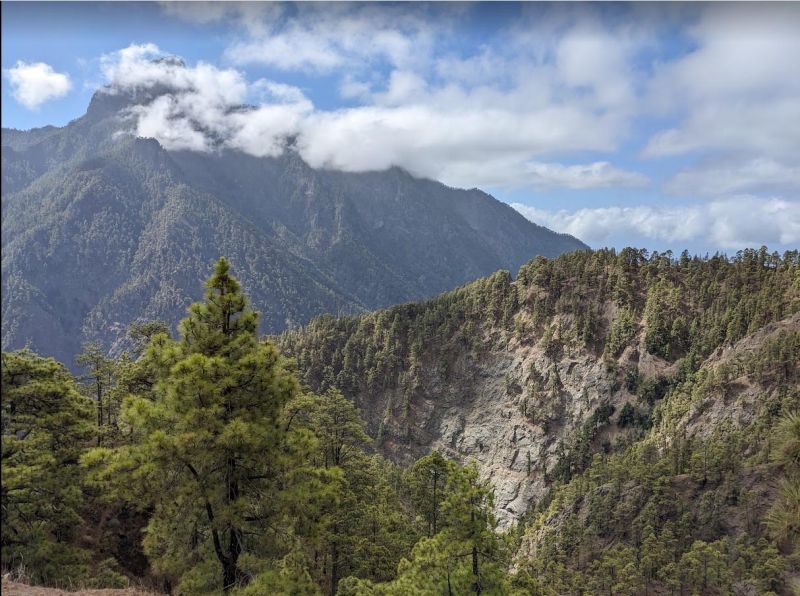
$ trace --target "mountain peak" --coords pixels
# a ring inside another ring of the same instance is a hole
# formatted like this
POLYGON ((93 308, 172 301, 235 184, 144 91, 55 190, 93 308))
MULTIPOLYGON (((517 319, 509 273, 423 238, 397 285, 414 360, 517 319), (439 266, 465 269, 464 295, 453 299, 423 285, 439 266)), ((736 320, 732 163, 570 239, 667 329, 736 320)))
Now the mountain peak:
POLYGON ((162 84, 155 84, 146 86, 122 89, 109 85, 103 87, 94 93, 89 104, 86 115, 91 118, 103 118, 120 115, 125 110, 137 105, 147 105, 159 97, 173 92, 175 88, 162 84))

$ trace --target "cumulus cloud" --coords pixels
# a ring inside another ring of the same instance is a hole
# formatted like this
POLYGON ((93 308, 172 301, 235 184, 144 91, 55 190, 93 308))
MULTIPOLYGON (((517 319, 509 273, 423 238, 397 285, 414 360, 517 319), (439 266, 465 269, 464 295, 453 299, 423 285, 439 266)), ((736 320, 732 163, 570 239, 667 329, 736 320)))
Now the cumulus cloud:
POLYGON ((524 5, 519 18, 505 22, 485 44, 467 48, 458 21, 471 8, 460 5, 418 6, 387 4, 279 4, 267 9, 246 3, 196 5, 168 4, 165 10, 199 24, 227 18, 243 25, 242 33, 225 53, 229 69, 202 63, 188 66, 167 57, 154 45, 133 46, 106 58, 103 68, 112 88, 145 93, 147 88, 161 87, 158 100, 141 101, 132 113, 136 133, 155 137, 167 147, 209 151, 226 146, 258 155, 278 155, 289 142, 311 166, 349 171, 379 170, 394 166, 456 186, 484 186, 540 190, 645 187, 651 184, 648 176, 615 165, 618 153, 641 150, 661 177, 660 158, 698 151, 704 153, 696 164, 670 176, 662 187, 669 194, 715 199, 741 193, 783 195, 797 190, 797 150, 800 145, 800 74, 797 70, 799 11, 796 6, 714 5, 625 6, 626 15, 594 5, 524 5), (240 69, 251 64, 327 77, 347 102, 341 108, 321 110, 297 87, 281 88, 276 81, 248 81, 240 69), (664 125, 651 134, 637 130, 641 118, 664 125))
POLYGON ((135 132, 138 136, 155 138, 168 150, 211 151, 220 148, 236 149, 261 157, 279 155, 285 148, 286 138, 297 133, 302 117, 312 110, 312 105, 299 88, 262 79, 250 84, 240 72, 203 63, 188 68, 179 58, 164 55, 154 44, 133 45, 102 59, 103 71, 109 83, 105 93, 129 93, 135 98, 145 96, 129 110, 135 121, 135 132), (256 107, 244 105, 249 95, 260 96, 264 101, 256 107))
POLYGON ((379 170, 398 165, 419 176, 433 177, 455 186, 482 186, 491 185, 583 188, 617 186, 638 186, 648 183, 643 175, 619 169, 607 162, 564 166, 531 158, 557 151, 612 149, 623 127, 619 113, 599 113, 568 102, 553 104, 528 92, 541 81, 534 79, 513 90, 501 91, 488 87, 465 89, 460 87, 430 88, 424 79, 410 71, 394 70, 385 91, 370 94, 372 104, 331 111, 318 111, 299 88, 264 80, 249 83, 239 71, 201 63, 188 67, 180 59, 164 55, 156 45, 134 45, 103 58, 102 65, 110 93, 129 93, 140 99, 131 110, 137 135, 157 138, 166 148, 210 151, 221 147, 237 149, 259 156, 280 155, 288 138, 310 166, 348 171, 379 170), (243 107, 247 99, 260 98, 257 106, 243 107))
POLYGON ((658 131, 645 147, 644 155, 654 157, 706 150, 749 152, 753 155, 775 157, 796 156, 800 140, 800 65, 796 58, 800 53, 800 4, 780 3, 767 7, 754 3, 720 3, 707 6, 698 21, 686 30, 695 45, 695 50, 658 66, 649 86, 648 102, 653 112, 678 117, 677 125, 658 131))
POLYGON ((590 26, 581 23, 566 35, 556 49, 556 66, 561 78, 568 84, 575 87, 588 87, 595 90, 595 99, 601 105, 609 106, 627 103, 632 100, 634 96, 632 87, 633 83, 625 73, 630 63, 632 46, 596 25, 590 26))
POLYGON ((35 110, 48 101, 65 96, 72 89, 72 84, 68 74, 56 72, 51 65, 42 62, 30 63, 18 61, 15 66, 9 69, 5 73, 11 85, 12 95, 17 101, 30 110, 35 110))
POLYGON ((304 121, 297 147, 309 165, 351 171, 381 170, 396 165, 421 175, 440 177, 450 182, 465 175, 484 179, 492 174, 490 170, 500 167, 509 172, 521 156, 538 155, 561 149, 607 149, 612 147, 608 137, 613 135, 613 120, 596 118, 569 107, 549 108, 522 113, 500 106, 484 107, 474 98, 467 98, 467 103, 459 111, 429 103, 422 103, 390 107, 374 106, 327 112, 317 112, 304 121))
POLYGON ((212 65, 201 62, 190 68, 178 57, 166 55, 154 44, 132 45, 117 52, 103 56, 101 60, 102 71, 109 83, 109 92, 126 91, 142 91, 154 88, 164 92, 181 93, 192 93, 204 105, 212 104, 229 106, 239 104, 244 101, 247 90, 247 82, 241 73, 233 69, 220 69, 212 65))
POLYGON ((558 231, 572 234, 591 244, 602 245, 615 236, 638 236, 661 241, 680 243, 698 240, 728 249, 734 249, 763 244, 793 245, 800 242, 800 202, 777 198, 765 199, 747 196, 742 196, 717 200, 697 205, 661 207, 647 206, 586 208, 573 211, 562 210, 550 211, 516 203, 511 205, 530 220, 558 231))

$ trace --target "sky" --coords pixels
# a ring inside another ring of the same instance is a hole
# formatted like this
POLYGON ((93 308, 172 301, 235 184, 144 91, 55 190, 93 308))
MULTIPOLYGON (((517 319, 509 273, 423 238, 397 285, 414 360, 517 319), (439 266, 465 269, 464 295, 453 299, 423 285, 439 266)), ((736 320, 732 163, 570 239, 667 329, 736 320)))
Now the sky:
POLYGON ((313 167, 367 172, 397 166, 455 187, 483 189, 537 223, 578 237, 593 247, 630 246, 704 254, 765 245, 777 251, 800 248, 800 3, 329 3, 58 3, 2 2, 2 126, 21 129, 65 124, 83 114, 94 92, 121 93, 159 84, 169 91, 132 111, 130 134, 156 138, 165 148, 214 151, 220 146, 262 156, 278 155, 290 145, 313 167))

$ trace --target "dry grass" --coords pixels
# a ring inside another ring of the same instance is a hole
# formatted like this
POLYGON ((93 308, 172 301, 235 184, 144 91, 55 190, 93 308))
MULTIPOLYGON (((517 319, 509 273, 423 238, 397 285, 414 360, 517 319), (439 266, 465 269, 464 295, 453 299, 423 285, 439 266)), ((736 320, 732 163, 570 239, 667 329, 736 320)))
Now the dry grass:
POLYGON ((69 591, 56 588, 50 588, 38 586, 33 586, 10 580, 9 576, 5 575, 2 579, 2 592, 3 596, 108 596, 156 596, 156 593, 142 590, 137 588, 113 589, 88 589, 73 591, 69 591))

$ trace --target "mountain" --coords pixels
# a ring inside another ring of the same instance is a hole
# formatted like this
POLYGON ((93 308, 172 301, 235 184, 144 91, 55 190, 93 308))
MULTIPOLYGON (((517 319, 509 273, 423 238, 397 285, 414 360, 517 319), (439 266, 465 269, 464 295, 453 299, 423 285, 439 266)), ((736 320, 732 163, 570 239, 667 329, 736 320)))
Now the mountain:
POLYGON ((352 313, 434 295, 501 268, 516 269, 533 255, 551 256, 587 247, 571 236, 558 234, 529 222, 508 206, 477 189, 459 190, 394 169, 380 172, 348 173, 312 169, 290 149, 278 158, 258 158, 232 151, 209 153, 164 150, 155 140, 127 135, 129 107, 158 93, 152 89, 149 96, 96 93, 85 115, 60 128, 2 131, 2 229, 3 349, 27 346, 71 364, 86 339, 99 339, 109 343, 123 341, 125 326, 136 318, 159 318, 175 324, 196 297, 209 265, 222 253, 229 258, 262 317, 262 331, 275 332, 298 325, 321 313, 352 313))
POLYGON ((720 593, 788 593, 789 543, 767 532, 766 512, 778 496, 783 469, 776 461, 780 419, 800 410, 800 257, 797 251, 770 254, 765 249, 740 252, 736 257, 689 258, 629 249, 569 253, 552 260, 537 258, 522 267, 516 281, 504 270, 431 300, 349 317, 321 317, 275 338, 282 351, 296 359, 300 378, 314 390, 336 387, 353 396, 380 451, 405 466, 434 449, 462 463, 474 460, 495 489, 495 506, 501 529, 516 527, 519 538, 515 566, 522 584, 534 594, 605 593, 618 581, 613 593, 661 593, 684 586, 720 586, 720 593), (727 575, 710 580, 694 567, 712 558, 727 575), (630 565, 630 586, 614 573, 630 565), (654 563, 643 558, 651 549, 662 558, 654 563))

